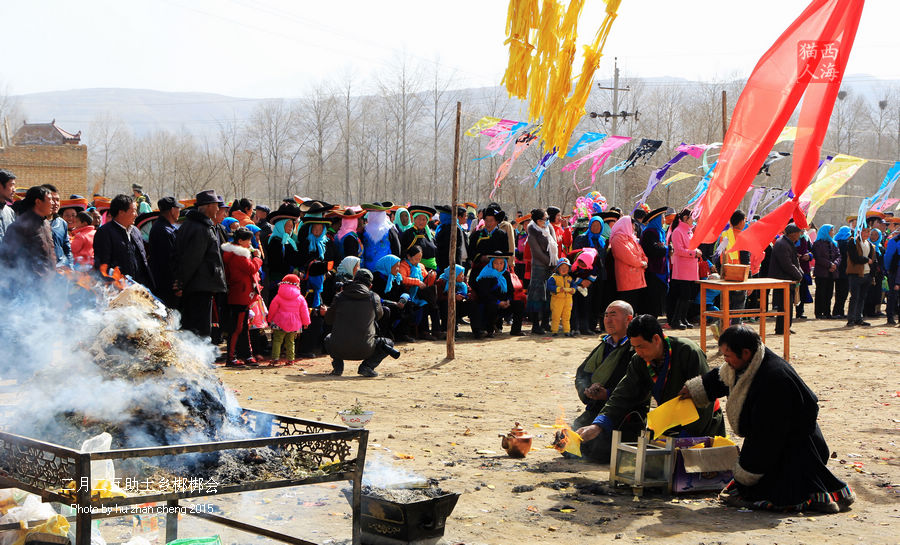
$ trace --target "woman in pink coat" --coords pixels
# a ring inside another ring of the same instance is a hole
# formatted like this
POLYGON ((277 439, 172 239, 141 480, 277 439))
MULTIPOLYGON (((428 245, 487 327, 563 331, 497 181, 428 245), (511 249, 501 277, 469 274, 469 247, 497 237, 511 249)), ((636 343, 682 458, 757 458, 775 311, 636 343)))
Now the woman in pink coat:
POLYGON ((671 328, 681 330, 693 327, 687 317, 691 301, 694 297, 697 282, 699 278, 699 260, 702 255, 700 249, 691 249, 693 223, 690 210, 683 209, 673 221, 671 233, 672 259, 672 278, 669 289, 675 291, 675 309, 672 315, 671 328))
POLYGON ((631 216, 622 216, 614 225, 611 230, 609 244, 615 260, 615 277, 619 298, 631 304, 636 314, 640 314, 645 307, 642 300, 646 287, 646 282, 644 272, 647 266, 647 258, 634 232, 631 216))

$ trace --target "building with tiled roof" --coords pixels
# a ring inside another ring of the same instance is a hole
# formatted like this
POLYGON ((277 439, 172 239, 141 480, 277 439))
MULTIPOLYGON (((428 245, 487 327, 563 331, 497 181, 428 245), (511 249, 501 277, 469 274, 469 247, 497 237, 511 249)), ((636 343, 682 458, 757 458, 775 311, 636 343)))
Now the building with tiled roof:
POLYGON ((12 139, 12 145, 4 148, 0 146, 0 168, 12 171, 17 177, 17 187, 27 187, 49 183, 57 187, 62 198, 66 198, 71 194, 90 194, 87 185, 87 147, 80 143, 81 130, 74 134, 57 126, 54 120, 49 123, 24 123, 15 133, 12 139))

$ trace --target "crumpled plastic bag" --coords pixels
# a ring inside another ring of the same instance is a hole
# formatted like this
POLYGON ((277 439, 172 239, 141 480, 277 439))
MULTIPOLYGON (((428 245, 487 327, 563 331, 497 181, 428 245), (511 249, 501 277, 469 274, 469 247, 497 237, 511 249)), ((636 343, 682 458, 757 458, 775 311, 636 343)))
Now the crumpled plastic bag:
MULTIPOLYGON (((115 482, 115 472, 112 460, 101 460, 91 462, 91 489, 97 488, 99 481, 106 480, 111 483, 115 482)), ((80 450, 83 452, 97 452, 110 450, 112 446, 112 437, 107 431, 84 441, 80 450)))
POLYGON ((38 531, 55 535, 65 536, 68 532, 69 524, 64 517, 59 516, 50 504, 42 502, 38 495, 28 494, 21 506, 11 508, 0 520, 0 524, 5 524, 18 522, 23 527, 19 530, 11 530, 0 532, 0 545, 21 545, 24 541, 26 535, 38 531), (25 526, 28 521, 47 521, 31 529, 26 529, 25 526))
POLYGON ((145 538, 141 536, 134 536, 127 542, 123 545, 152 545, 150 541, 145 538))

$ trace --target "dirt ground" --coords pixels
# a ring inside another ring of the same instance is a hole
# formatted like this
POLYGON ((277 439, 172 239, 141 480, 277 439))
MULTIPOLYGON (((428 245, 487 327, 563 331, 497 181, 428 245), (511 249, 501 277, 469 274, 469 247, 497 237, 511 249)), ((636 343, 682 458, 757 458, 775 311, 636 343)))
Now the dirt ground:
MULTIPOLYGON (((819 423, 833 453, 830 469, 854 488, 859 499, 850 512, 838 514, 742 512, 717 504, 714 493, 673 497, 652 490, 637 499, 628 488, 587 487, 583 485, 608 484, 608 467, 564 459, 549 446, 553 431, 535 426, 552 424, 563 409, 569 421, 582 410, 573 385, 574 370, 597 342, 598 338, 501 337, 477 341, 465 336, 457 342, 456 359, 445 361, 445 342, 420 342, 403 346, 400 360, 388 359, 378 370, 382 375, 373 379, 358 378, 349 364, 345 377, 329 377, 329 359, 322 357, 288 369, 221 369, 222 380, 235 391, 243 406, 310 419, 340 422, 335 412, 358 400, 375 414, 370 424, 368 458, 397 469, 440 480, 443 488, 463 494, 446 525, 445 542, 470 544, 537 543, 579 543, 615 540, 625 543, 726 544, 763 543, 900 543, 900 473, 897 442, 900 438, 900 329, 884 327, 882 317, 874 327, 845 329, 840 321, 796 322, 791 340, 792 364, 820 398, 819 423), (534 434, 534 448, 523 461, 509 458, 500 447, 499 433, 504 433, 517 421, 534 434), (529 485, 534 490, 514 493, 513 487, 529 485)), ((223 502, 220 508, 255 522, 268 521, 282 531, 319 542, 342 541, 349 537, 349 509, 334 484, 223 502)), ((769 346, 779 354, 783 344, 769 325, 769 346)), ((724 363, 711 342, 708 353, 712 367, 724 363)), ((699 330, 694 328, 683 335, 699 342, 699 330)), ((244 542, 235 535, 228 543, 244 542)))

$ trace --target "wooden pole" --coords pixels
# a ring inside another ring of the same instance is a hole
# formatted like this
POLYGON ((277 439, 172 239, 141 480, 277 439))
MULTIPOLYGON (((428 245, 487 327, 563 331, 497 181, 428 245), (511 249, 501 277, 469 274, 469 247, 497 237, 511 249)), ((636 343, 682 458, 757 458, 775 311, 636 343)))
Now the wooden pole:
POLYGON ((727 94, 724 89, 722 92, 722 138, 724 143, 724 141, 727 130, 728 125, 727 114, 727 94))
POLYGON ((455 359, 456 302, 456 277, 455 273, 456 267, 456 251, 458 243, 457 213, 458 201, 459 165, 461 119, 461 102, 457 101, 456 124, 454 147, 454 154, 451 197, 451 223, 452 227, 450 237, 449 264, 448 283, 448 306, 446 348, 446 360, 455 359))

